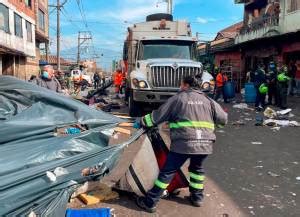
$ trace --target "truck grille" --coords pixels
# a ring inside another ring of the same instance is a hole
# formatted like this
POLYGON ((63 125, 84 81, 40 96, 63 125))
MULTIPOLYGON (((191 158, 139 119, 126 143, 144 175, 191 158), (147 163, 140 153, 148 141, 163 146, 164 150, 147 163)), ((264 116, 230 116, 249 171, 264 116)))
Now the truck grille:
POLYGON ((173 67, 169 66, 153 66, 151 67, 150 76, 150 82, 152 83, 153 87, 161 88, 168 87, 175 88, 179 88, 182 79, 187 76, 194 76, 200 74, 201 74, 201 68, 197 67, 180 67, 175 70, 173 67))

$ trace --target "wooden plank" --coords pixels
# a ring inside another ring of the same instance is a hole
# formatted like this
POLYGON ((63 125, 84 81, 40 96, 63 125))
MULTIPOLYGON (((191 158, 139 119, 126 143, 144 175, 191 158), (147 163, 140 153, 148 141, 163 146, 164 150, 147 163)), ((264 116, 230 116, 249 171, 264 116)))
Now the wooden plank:
POLYGON ((125 123, 121 123, 117 126, 122 127, 133 127, 134 123, 126 122, 125 123))
POLYGON ((101 199, 95 196, 85 194, 81 194, 77 197, 85 204, 88 205, 92 205, 97 204, 101 202, 101 199))
POLYGON ((131 135, 131 131, 130 130, 118 127, 117 127, 113 129, 117 132, 118 132, 129 135, 131 135))

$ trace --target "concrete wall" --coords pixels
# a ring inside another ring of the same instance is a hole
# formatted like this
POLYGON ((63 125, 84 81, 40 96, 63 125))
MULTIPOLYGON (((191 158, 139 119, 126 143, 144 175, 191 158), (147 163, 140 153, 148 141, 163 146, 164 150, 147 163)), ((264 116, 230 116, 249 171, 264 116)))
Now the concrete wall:
POLYGON ((270 26, 272 27, 267 26, 263 28, 244 34, 242 34, 236 37, 235 43, 237 44, 253 40, 260 38, 264 38, 273 36, 281 34, 293 33, 294 32, 300 31, 300 6, 297 11, 289 12, 288 9, 288 1, 291 1, 289 0, 281 0, 280 2, 281 14, 280 12, 279 26, 270 26))
POLYGON ((235 40, 235 44, 239 44, 245 42, 253 40, 260 38, 273 37, 271 36, 279 35, 280 33, 280 29, 282 29, 278 26, 270 26, 272 27, 267 26, 266 27, 258 29, 259 30, 252 31, 246 34, 242 34, 237 36, 235 40))
POLYGON ((300 5, 298 10, 291 12, 288 11, 288 1, 290 0, 281 0, 282 15, 281 20, 281 31, 283 34, 295 32, 300 31, 300 5))

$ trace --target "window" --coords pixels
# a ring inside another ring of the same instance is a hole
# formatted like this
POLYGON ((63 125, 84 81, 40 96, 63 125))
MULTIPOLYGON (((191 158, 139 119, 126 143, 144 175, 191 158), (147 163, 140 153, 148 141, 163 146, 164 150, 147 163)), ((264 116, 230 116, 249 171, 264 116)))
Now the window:
POLYGON ((19 15, 15 13, 14 15, 15 23, 15 35, 19 37, 23 37, 22 24, 22 19, 20 15, 19 17, 19 15))
POLYGON ((30 0, 25 0, 25 4, 26 6, 31 8, 32 4, 32 1, 30 0))
POLYGON ((145 60, 155 58, 169 58, 186 59, 190 59, 194 58, 192 56, 193 42, 187 41, 180 41, 158 40, 154 41, 150 40, 147 40, 143 41, 140 47, 139 54, 139 60, 145 60))
POLYGON ((288 12, 293 12, 299 10, 300 10, 300 0, 287 0, 287 12, 290 13, 288 12))
POLYGON ((41 10, 39 8, 38 15, 38 25, 40 30, 45 31, 45 13, 41 10))
POLYGON ((8 7, 7 7, 4 5, 0 3, 0 30, 2 30, 8 33, 9 31, 9 11, 8 7))
POLYGON ((30 22, 26 21, 26 25, 27 39, 28 42, 32 42, 33 41, 32 38, 32 24, 30 22))

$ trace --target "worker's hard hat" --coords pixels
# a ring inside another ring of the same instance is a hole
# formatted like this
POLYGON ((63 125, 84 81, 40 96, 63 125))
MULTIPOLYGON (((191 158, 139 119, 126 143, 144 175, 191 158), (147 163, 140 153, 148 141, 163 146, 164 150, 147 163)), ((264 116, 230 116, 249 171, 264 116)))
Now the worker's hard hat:
POLYGON ((268 86, 266 84, 262 84, 259 88, 259 92, 262 94, 267 94, 269 89, 268 90, 268 86))

